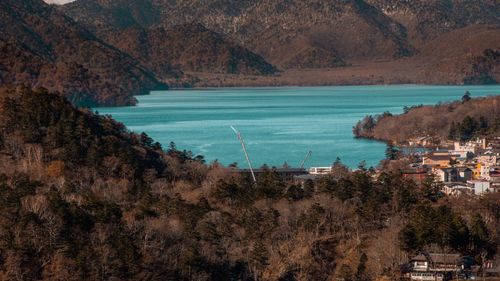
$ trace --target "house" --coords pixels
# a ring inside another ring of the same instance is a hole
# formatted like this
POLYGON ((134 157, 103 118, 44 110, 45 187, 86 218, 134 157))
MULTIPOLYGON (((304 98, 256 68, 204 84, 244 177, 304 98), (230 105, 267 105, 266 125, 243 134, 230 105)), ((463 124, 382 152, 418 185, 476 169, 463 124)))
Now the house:
POLYGON ((412 258, 409 263, 410 268, 406 274, 411 280, 426 281, 433 281, 437 280, 442 281, 450 280, 452 276, 457 275, 462 269, 460 254, 428 253, 422 253, 412 258))
POLYGON ((486 149, 487 146, 486 139, 479 139, 479 138, 473 141, 469 141, 465 143, 458 142, 454 142, 454 150, 457 151, 466 151, 474 153, 479 149, 486 149))
POLYGON ((433 140, 431 137, 427 136, 425 137, 421 137, 413 139, 412 139, 408 142, 409 146, 421 146, 425 147, 433 144, 433 140))
POLYGON ((311 167, 309 170, 309 174, 316 175, 323 175, 328 174, 332 172, 332 167, 311 167))
POLYGON ((486 151, 486 152, 481 154, 476 157, 477 163, 489 166, 493 166, 496 165, 498 158, 497 160, 497 155, 495 154, 491 151, 486 151))
POLYGON ((460 182, 456 182, 454 183, 445 183, 444 187, 443 188, 443 193, 444 193, 449 196, 458 196, 464 194, 473 194, 473 191, 470 185, 460 182))
POLYGON ((443 150, 437 149, 439 150, 433 151, 432 150, 431 155, 442 156, 446 156, 451 154, 449 150, 443 150))
POLYGON ((469 184, 470 184, 474 194, 477 195, 481 195, 486 192, 490 192, 494 191, 490 188, 490 183, 489 181, 481 180, 470 180, 466 182, 469 184))
POLYGON ((485 277, 500 277, 500 261, 497 261, 489 260, 484 263, 484 271, 483 273, 485 277))
MULTIPOLYGON (((290 182, 294 181, 294 177, 300 175, 304 175, 308 174, 307 170, 302 168, 261 168, 257 169, 254 169, 253 171, 257 179, 263 175, 270 172, 275 173, 277 174, 279 178, 285 182, 290 182)), ((250 169, 238 169, 237 172, 244 175, 248 175, 248 177, 251 173, 250 169)))
POLYGON ((471 142, 467 142, 466 144, 463 144, 459 142, 454 142, 454 150, 451 151, 452 154, 459 155, 459 157, 464 158, 466 158, 470 156, 475 154, 476 153, 477 145, 471 142))
POLYGON ((449 182, 455 182, 459 181, 459 174, 457 169, 455 168, 435 168, 437 169, 433 169, 434 174, 436 175, 437 179, 444 183, 449 182))
POLYGON ((428 175, 428 173, 427 169, 421 168, 415 168, 411 169, 405 170, 402 172, 402 176, 407 179, 411 179, 415 181, 417 184, 421 184, 425 179, 428 175))
POLYGON ((489 181, 491 185, 490 187, 493 191, 494 192, 500 192, 500 168, 497 167, 493 169, 490 169, 489 178, 490 178, 489 181))
POLYGON ((474 178, 477 179, 489 180, 490 178, 490 171, 491 167, 489 164, 477 163, 476 166, 476 168, 474 172, 474 178))
POLYGON ((467 167, 459 167, 457 168, 458 172, 458 176, 460 181, 465 182, 472 179, 473 175, 473 174, 472 170, 467 167))
POLYGON ((450 163, 450 160, 456 160, 456 156, 447 154, 447 155, 430 154, 423 157, 422 162, 423 165, 430 166, 439 166, 448 167, 450 163))

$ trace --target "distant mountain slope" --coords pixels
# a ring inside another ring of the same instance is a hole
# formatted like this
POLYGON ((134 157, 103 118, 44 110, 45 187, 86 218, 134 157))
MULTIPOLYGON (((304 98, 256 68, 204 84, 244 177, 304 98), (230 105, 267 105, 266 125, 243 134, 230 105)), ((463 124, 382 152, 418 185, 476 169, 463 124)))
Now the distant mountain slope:
POLYGON ((500 23, 500 6, 497 0, 429 0, 413 1, 391 0, 368 0, 366 1, 384 12, 384 14, 404 25, 408 31, 411 42, 415 45, 419 45, 423 42, 437 38, 441 34, 471 25, 480 24, 496 24, 500 23))
MULTIPOLYGON (((211 1, 195 0, 182 1, 152 0, 133 1, 129 0, 108 1, 102 0, 78 0, 61 8, 70 16, 103 34, 111 26, 151 28, 162 26, 167 28, 194 22, 198 22, 222 35, 263 56, 266 60, 283 69, 328 68, 353 65, 357 67, 374 63, 394 61, 407 70, 408 76, 402 80, 414 83, 487 83, 498 81, 499 63, 496 59, 483 59, 485 52, 500 50, 499 35, 500 30, 500 2, 493 0, 429 0, 417 1, 395 0, 351 0, 347 1, 291 0, 249 0, 239 1, 215 0, 211 1), (125 6, 128 12, 121 12, 125 6)), ((390 77, 382 77, 382 80, 391 81, 390 77)), ((374 77, 380 75, 373 72, 374 77)))
POLYGON ((188 22, 164 28, 156 27, 161 20, 161 10, 149 0, 130 1, 126 0, 116 1, 84 1, 77 4, 71 3, 61 8, 67 13, 107 42, 134 56, 164 78, 168 78, 173 66, 178 70, 187 71, 238 74, 250 74, 263 75, 275 73, 277 69, 260 56, 212 31, 199 24, 188 22))
POLYGON ((412 59, 414 64, 422 67, 419 76, 425 77, 425 82, 438 83, 442 81, 449 83, 462 84, 488 84, 500 82, 500 56, 495 56, 495 52, 500 54, 500 27, 492 25, 473 25, 448 32, 435 39, 430 41, 421 48, 418 56, 412 59))
POLYGON ((161 10, 150 0, 116 0, 112 1, 102 0, 93 0, 87 1, 71 2, 61 7, 66 13, 86 26, 93 32, 97 32, 108 29, 123 29, 135 27, 148 27, 156 24, 161 21, 161 10))
MULTIPOLYGON (((203 1, 199 0, 183 1, 150 0, 147 5, 154 5, 154 10, 161 10, 161 15, 155 23, 148 22, 145 26, 162 26, 169 27, 194 22, 200 22, 208 28, 235 40, 240 44, 261 55, 273 64, 286 68, 321 67, 333 67, 345 64, 343 60, 364 60, 391 59, 411 55, 414 50, 406 39, 406 32, 403 26, 373 7, 362 1, 301 1, 297 0, 283 1, 279 0, 263 1, 203 1)), ((92 0, 88 1, 78 1, 64 6, 64 11, 77 20, 96 27, 117 24, 117 20, 106 15, 117 13, 117 6, 144 11, 143 8, 133 5, 134 1, 122 0, 117 3, 108 1, 92 0)), ((143 25, 137 16, 138 12, 130 12, 125 15, 123 21, 132 22, 136 25, 143 25)))
POLYGON ((83 105, 106 105, 129 104, 134 102, 133 95, 146 93, 153 89, 165 88, 166 86, 157 80, 154 73, 148 70, 130 56, 105 43, 56 9, 39 0, 2 0, 0 6, 0 84, 25 84, 33 86, 40 86, 65 93, 73 102, 83 105))
POLYGON ((167 29, 161 28, 128 28, 112 32, 98 33, 108 42, 141 61, 152 70, 165 77, 173 68, 188 71, 218 73, 261 75, 276 73, 276 68, 267 62, 260 56, 236 44, 224 39, 223 37, 199 24, 185 24, 187 25, 175 26, 167 29))

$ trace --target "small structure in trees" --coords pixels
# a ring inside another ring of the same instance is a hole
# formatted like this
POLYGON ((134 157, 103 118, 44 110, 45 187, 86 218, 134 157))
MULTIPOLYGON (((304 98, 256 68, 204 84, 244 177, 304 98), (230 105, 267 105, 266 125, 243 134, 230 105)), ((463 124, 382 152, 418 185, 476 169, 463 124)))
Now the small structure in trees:
POLYGON ((434 253, 422 253, 412 258, 408 264, 406 275, 410 280, 429 281, 443 281, 450 280, 452 276, 456 276, 462 269, 462 265, 461 256, 458 254, 434 253))

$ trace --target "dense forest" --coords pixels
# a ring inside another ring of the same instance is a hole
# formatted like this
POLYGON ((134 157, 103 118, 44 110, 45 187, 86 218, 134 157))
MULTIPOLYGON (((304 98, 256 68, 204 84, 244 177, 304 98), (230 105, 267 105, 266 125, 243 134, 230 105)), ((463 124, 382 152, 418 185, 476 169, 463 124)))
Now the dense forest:
POLYGON ((402 114, 398 115, 393 115, 388 112, 378 115, 372 116, 370 115, 359 121, 353 128, 353 132, 356 137, 361 137, 377 139, 399 143, 403 143, 407 142, 411 139, 422 137, 431 137, 437 142, 448 140, 453 140, 466 141, 476 137, 489 137, 498 136, 500 129, 500 96, 494 96, 482 98, 472 98, 471 93, 466 92, 460 100, 446 103, 439 103, 434 106, 425 106, 421 105, 409 107, 405 107, 402 114))
POLYGON ((500 232, 500 194, 490 194, 480 198, 446 198, 439 192, 440 185, 430 177, 420 185, 402 176, 396 161, 383 161, 380 173, 361 164, 358 170, 352 172, 339 161, 335 162, 332 174, 314 182, 306 181, 302 186, 282 181, 271 167, 256 182, 217 163, 205 164, 202 157, 177 148, 173 142, 165 149, 145 134, 132 133, 108 116, 101 116, 88 110, 74 108, 65 98, 42 89, 17 88, 0 91, 0 280, 330 280, 337 277, 346 280, 375 280, 384 276, 391 281, 397 278, 400 265, 410 256, 422 250, 442 249, 473 256, 477 262, 496 255, 500 232))

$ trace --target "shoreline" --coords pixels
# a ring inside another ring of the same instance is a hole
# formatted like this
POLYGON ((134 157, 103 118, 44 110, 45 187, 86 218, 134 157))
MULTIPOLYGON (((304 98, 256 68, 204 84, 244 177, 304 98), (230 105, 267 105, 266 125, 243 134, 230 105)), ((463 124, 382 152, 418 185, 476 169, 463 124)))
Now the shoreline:
POLYGON ((185 88, 258 87, 293 86, 351 86, 374 85, 398 85, 405 84, 428 85, 469 85, 464 83, 466 75, 460 71, 429 71, 427 63, 412 58, 393 61, 366 61, 355 62, 349 66, 333 68, 320 68, 286 69, 271 75, 250 75, 185 71, 182 78, 168 78, 161 80, 174 89, 185 88))
MULTIPOLYGON (((150 92, 186 91, 195 90, 213 90, 236 89, 234 90, 243 89, 274 89, 305 88, 312 87, 316 88, 341 87, 357 87, 380 86, 384 86, 388 87, 395 86, 416 86, 421 87, 423 86, 436 87, 495 87, 500 86, 500 84, 445 84, 413 83, 396 83, 392 84, 342 84, 320 85, 277 85, 247 86, 215 86, 207 87, 203 86, 183 87, 171 87, 167 90, 151 90, 150 92)), ((135 95, 138 96, 146 96, 150 94, 148 94, 135 95)), ((500 91, 498 94, 500 95, 500 91)))

